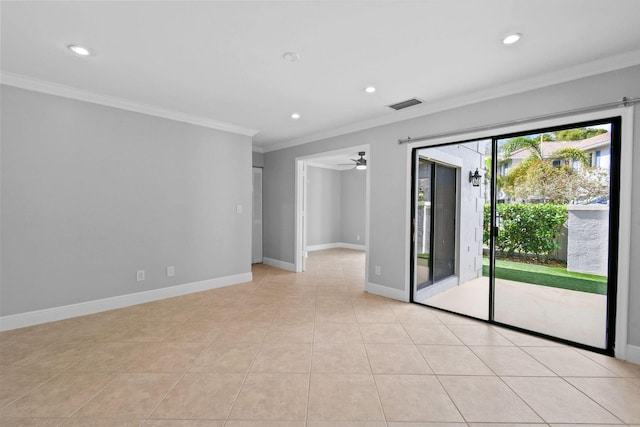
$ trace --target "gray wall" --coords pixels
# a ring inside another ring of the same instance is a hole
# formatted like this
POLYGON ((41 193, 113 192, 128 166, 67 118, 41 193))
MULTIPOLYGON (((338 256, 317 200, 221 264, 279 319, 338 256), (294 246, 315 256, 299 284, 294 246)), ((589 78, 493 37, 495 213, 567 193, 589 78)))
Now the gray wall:
POLYGON ((251 272, 251 138, 93 104, 2 86, 1 221, 1 294, 0 315, 4 316, 231 275, 251 272), (146 281, 136 283, 136 270, 146 269, 146 281), (175 265, 176 277, 166 278, 167 265, 175 265), (236 204, 243 204, 243 214, 236 214, 236 204))
MULTIPOLYGON (((405 255, 408 243, 406 238, 409 203, 406 198, 408 146, 396 143, 399 138, 456 130, 600 104, 627 97, 640 97, 640 67, 636 66, 466 106, 405 121, 377 127, 285 149, 265 153, 264 222, 265 226, 264 249, 266 257, 290 263, 294 263, 295 233, 295 158, 339 149, 351 146, 369 144, 368 161, 370 169, 370 211, 369 272, 370 282, 398 290, 404 290, 409 262, 405 255), (375 265, 381 266, 381 275, 374 275, 375 265)), ((629 344, 640 345, 640 262, 631 264, 630 297, 629 344)), ((640 259, 640 169, 633 170, 632 231, 631 259, 640 259)), ((635 108, 635 135, 640 135, 640 108, 635 108)), ((640 147, 634 149, 634 164, 640 164, 640 147)))
POLYGON ((336 170, 312 166, 308 166, 307 169, 307 246, 340 242, 341 236, 341 187, 342 183, 340 171, 336 170))
POLYGON ((263 167, 264 165, 264 154, 262 153, 253 151, 252 154, 252 166, 255 167, 263 167))
POLYGON ((338 243, 347 243, 361 245, 365 245, 366 185, 366 173, 354 169, 342 171, 312 166, 307 167, 307 207, 308 213, 307 246, 338 243))
POLYGON ((365 226, 366 214, 366 172, 354 169, 340 172, 342 180, 341 184, 341 235, 340 242, 359 245, 364 245, 366 238, 366 230, 365 226))

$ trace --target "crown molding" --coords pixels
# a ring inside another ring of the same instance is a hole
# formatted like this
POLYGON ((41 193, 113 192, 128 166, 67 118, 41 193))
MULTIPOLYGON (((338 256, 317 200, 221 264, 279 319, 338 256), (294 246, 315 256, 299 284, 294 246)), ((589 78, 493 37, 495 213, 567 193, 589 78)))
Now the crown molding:
POLYGON ((363 121, 349 125, 278 143, 262 146, 265 153, 334 137, 368 129, 375 127, 399 122, 481 102, 542 88, 634 66, 640 65, 640 49, 633 51, 554 71, 518 81, 449 98, 426 102, 418 106, 379 118, 363 121))
POLYGON ((3 71, 0 76, 0 82, 5 85, 48 94, 82 101, 167 119, 227 132, 253 137, 257 134, 257 130, 233 124, 162 108, 140 103, 125 99, 95 93, 52 82, 3 71))

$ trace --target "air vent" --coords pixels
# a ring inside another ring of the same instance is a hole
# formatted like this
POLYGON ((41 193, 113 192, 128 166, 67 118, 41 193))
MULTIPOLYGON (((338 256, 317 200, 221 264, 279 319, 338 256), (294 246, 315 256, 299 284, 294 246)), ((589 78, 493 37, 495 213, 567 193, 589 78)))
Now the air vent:
POLYGON ((413 99, 406 100, 395 104, 389 105, 389 107, 395 110, 400 110, 417 105, 418 105, 424 102, 416 98, 411 98, 413 99))

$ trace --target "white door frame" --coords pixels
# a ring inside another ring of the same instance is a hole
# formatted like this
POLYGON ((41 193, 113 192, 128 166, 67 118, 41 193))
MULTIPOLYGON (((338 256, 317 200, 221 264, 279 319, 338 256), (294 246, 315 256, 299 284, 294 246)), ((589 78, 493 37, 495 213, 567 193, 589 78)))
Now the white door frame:
MULTIPOLYGON (((263 248, 262 250, 263 239, 262 224, 263 220, 262 215, 258 219, 255 214, 256 210, 255 203, 252 203, 252 263, 263 263, 263 248), (255 250, 256 236, 255 229, 258 222, 260 225, 260 249, 259 254, 256 254, 254 250, 255 250)), ((258 175, 260 176, 260 208, 261 214, 263 208, 262 195, 263 168, 259 167, 252 167, 252 200, 255 196, 256 189, 254 184, 255 176, 258 175)))
POLYGON ((341 149, 317 153, 311 155, 295 157, 295 169, 296 173, 295 182, 295 223, 295 246, 294 263, 296 272, 303 272, 306 254, 306 223, 305 219, 306 209, 306 168, 307 162, 311 161, 315 158, 327 157, 347 153, 362 151, 366 152, 367 163, 368 167, 364 172, 366 173, 365 218, 365 286, 368 286, 369 254, 370 232, 370 172, 372 164, 372 160, 370 145, 366 144, 357 146, 347 147, 341 149))

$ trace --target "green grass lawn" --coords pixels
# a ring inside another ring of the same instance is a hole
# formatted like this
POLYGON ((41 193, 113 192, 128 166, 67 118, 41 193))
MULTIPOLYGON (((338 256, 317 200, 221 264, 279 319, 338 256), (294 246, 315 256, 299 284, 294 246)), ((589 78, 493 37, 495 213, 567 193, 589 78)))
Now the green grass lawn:
MULTIPOLYGON (((567 271, 566 268, 551 267, 535 264, 531 264, 500 260, 496 260, 496 278, 540 285, 592 293, 603 295, 607 294, 607 278, 603 276, 572 272, 567 271)), ((489 262, 488 258, 483 258, 483 275, 488 277, 489 271, 489 262)))

